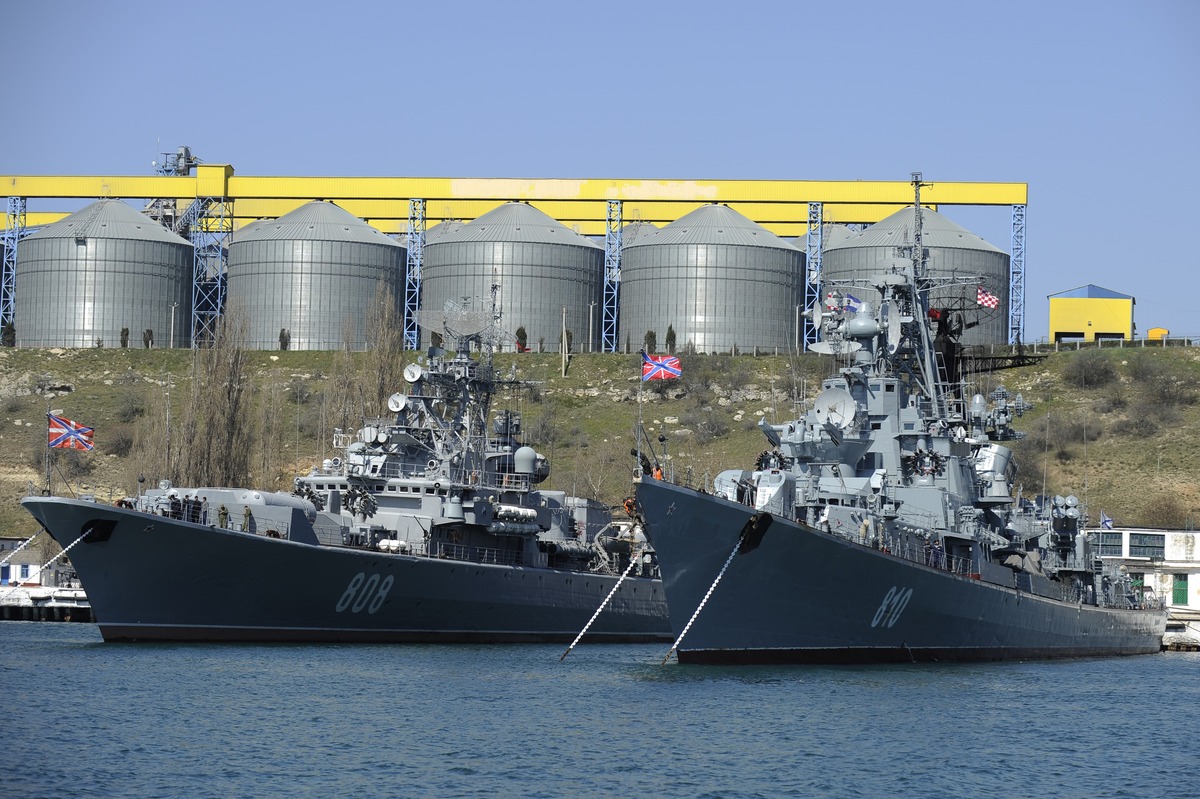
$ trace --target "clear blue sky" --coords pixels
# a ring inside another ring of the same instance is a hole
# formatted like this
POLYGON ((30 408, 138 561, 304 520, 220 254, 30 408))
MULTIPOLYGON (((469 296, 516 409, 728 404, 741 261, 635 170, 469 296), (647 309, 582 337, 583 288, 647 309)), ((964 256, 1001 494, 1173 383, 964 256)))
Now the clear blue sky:
MULTIPOLYGON (((1027 339, 1047 335, 1047 295, 1091 282, 1135 297, 1139 332, 1156 325, 1199 338, 1196 210, 1188 203, 1200 185, 1200 4, 1192 0, 951 2, 581 2, 206 2, 193 4, 67 2, 12 2, 0 9, 0 45, 7 75, 7 108, 0 129, 0 174, 152 174, 151 160, 186 143, 203 161, 231 163, 241 175, 318 175, 907 180, 913 170, 931 181, 1016 181, 1029 183, 1026 278, 1027 339)), ((944 214, 1008 251, 1012 220, 1006 208, 944 208, 944 214)))

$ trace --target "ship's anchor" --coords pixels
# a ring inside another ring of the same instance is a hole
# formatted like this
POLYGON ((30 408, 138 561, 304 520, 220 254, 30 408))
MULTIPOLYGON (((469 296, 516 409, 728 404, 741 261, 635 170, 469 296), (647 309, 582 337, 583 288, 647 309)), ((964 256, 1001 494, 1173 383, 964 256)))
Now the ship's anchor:
POLYGON ((711 596, 736 555, 750 552, 760 544, 767 529, 773 521, 773 517, 767 512, 753 514, 746 522, 736 543, 713 582, 681 633, 659 665, 665 665, 677 649, 711 596))

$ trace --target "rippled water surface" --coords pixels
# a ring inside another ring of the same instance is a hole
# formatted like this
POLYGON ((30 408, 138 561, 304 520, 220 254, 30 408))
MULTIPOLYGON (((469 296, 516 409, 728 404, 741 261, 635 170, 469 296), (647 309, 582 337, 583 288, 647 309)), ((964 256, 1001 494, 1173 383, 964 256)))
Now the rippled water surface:
POLYGON ((8 796, 77 797, 629 796, 732 797, 1147 797, 1196 795, 1194 742, 1200 738, 1200 653, 1176 653, 1120 659, 934 666, 824 667, 715 667, 658 665, 668 645, 581 645, 562 663, 558 646, 240 645, 104 644, 91 624, 0 622, 0 667, 6 720, 0 754, 2 782, 8 796))

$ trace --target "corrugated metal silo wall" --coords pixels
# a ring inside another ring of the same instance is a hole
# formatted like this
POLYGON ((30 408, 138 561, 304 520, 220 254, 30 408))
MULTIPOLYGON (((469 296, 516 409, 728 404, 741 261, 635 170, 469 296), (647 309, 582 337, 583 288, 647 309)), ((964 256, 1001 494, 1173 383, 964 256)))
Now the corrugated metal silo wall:
POLYGON ((631 247, 623 251, 619 347, 641 348, 647 331, 655 331, 658 351, 665 352, 668 327, 674 327, 677 351, 683 351, 690 345, 698 352, 707 353, 750 352, 754 349, 785 352, 796 345, 795 320, 798 306, 802 305, 805 254, 799 250, 714 244, 666 244, 631 247))
MULTIPOLYGON (((447 301, 461 303, 464 298, 478 298, 474 307, 489 307, 493 280, 500 286, 497 298, 502 315, 501 327, 514 336, 519 327, 525 327, 528 346, 536 352, 540 347, 557 352, 563 323, 562 308, 567 308, 566 325, 571 334, 572 348, 576 353, 587 349, 589 317, 592 325, 593 350, 599 349, 599 330, 602 319, 603 250, 584 246, 536 242, 451 242, 434 242, 425 248, 422 268, 421 307, 432 311, 441 310, 447 301)), ((429 344, 430 330, 421 330, 422 343, 429 344)))
MULTIPOLYGON (((1000 298, 1000 304, 994 311, 976 304, 977 286, 974 282, 934 292, 931 297, 931 306, 947 305, 967 308, 964 321, 968 324, 978 321, 977 325, 965 331, 959 341, 966 346, 1006 344, 1008 340, 1009 278, 1009 256, 1005 253, 974 249, 926 247, 929 253, 928 266, 933 274, 945 277, 954 274, 965 277, 983 276, 982 286, 1000 298)), ((825 251, 822 260, 822 281, 868 280, 879 274, 881 261, 898 257, 894 247, 847 247, 825 251)), ((858 298, 878 302, 878 294, 858 298)), ((822 296, 829 292, 823 286, 822 296)))
POLYGON ((227 301, 229 309, 241 305, 247 316, 249 349, 279 349, 281 330, 286 329, 290 335, 289 350, 335 350, 347 343, 357 351, 366 347, 366 321, 381 280, 396 302, 407 256, 404 248, 355 242, 278 239, 235 241, 230 247, 227 301))
POLYGON ((19 246, 14 295, 16 338, 18 347, 96 347, 98 340, 104 348, 119 347, 122 328, 129 328, 129 347, 144 347, 143 332, 151 329, 155 347, 170 346, 172 316, 175 324, 174 343, 176 347, 190 347, 193 247, 181 243, 91 237, 78 241, 73 237, 27 238, 19 246))

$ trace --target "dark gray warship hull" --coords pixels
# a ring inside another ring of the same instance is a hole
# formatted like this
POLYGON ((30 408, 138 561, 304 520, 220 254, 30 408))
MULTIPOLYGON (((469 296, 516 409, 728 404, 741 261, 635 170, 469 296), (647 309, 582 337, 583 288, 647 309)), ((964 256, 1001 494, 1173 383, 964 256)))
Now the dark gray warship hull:
MULTIPOLYGON (((960 575, 864 546, 849 539, 775 517, 754 549, 735 556, 677 650, 680 663, 847 663, 993 660, 1128 655, 1160 652, 1166 616, 1161 610, 1117 609, 1060 601, 1012 586, 992 583, 976 575, 960 575)), ((674 634, 681 634, 729 557, 754 508, 670 483, 645 479, 638 486, 638 501, 661 565, 674 634)))
MULTIPOLYGON (((22 503, 67 552, 83 584, 105 641, 158 640, 287 642, 572 642, 617 581, 616 577, 546 568, 488 564, 308 544, 206 526, 91 502, 58 498, 29 497, 22 503), (70 546, 89 527, 93 531, 79 543, 70 546)), ((669 640, 670 633, 661 581, 628 577, 590 629, 585 641, 631 642, 669 640)))

